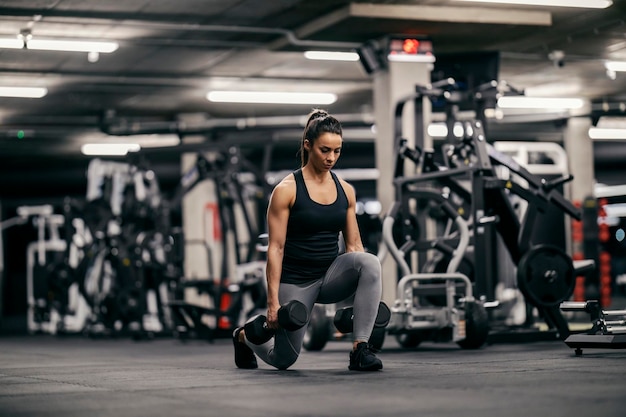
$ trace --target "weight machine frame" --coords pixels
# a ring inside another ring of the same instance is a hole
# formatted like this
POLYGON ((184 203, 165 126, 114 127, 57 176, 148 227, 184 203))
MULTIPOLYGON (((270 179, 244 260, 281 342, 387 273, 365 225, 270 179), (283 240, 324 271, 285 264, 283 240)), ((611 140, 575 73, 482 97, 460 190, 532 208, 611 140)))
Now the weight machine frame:
MULTIPOLYGON (((398 189, 417 182, 436 183, 442 187, 447 187, 470 206, 473 229, 475 292, 478 298, 485 298, 487 307, 497 306, 495 291, 497 264, 494 254, 499 234, 516 267, 532 246, 531 237, 536 216, 551 204, 577 220, 581 219, 581 211, 554 189, 574 177, 569 176, 548 182, 536 176, 488 143, 485 131, 484 111, 490 89, 497 87, 495 82, 476 88, 480 94, 470 93, 466 98, 474 99, 477 119, 462 121, 465 132, 472 132, 469 137, 475 159, 472 164, 441 170, 434 163, 434 151, 424 152, 418 151, 424 144, 423 98, 444 98, 449 138, 451 138, 457 110, 454 100, 463 99, 462 92, 444 90, 454 85, 453 78, 428 86, 416 86, 415 93, 399 101, 395 109, 394 135, 398 149, 402 149, 402 118, 404 105, 410 101, 414 102, 415 136, 416 150, 406 150, 397 153, 400 163, 408 156, 422 171, 416 176, 405 176, 403 163, 396 164, 394 184, 398 189), (505 194, 505 190, 515 194, 530 202, 522 220, 518 219, 510 202, 505 194), (530 187, 525 188, 512 181, 506 181, 499 178, 493 169, 498 165, 503 166, 526 181, 530 187), (469 189, 460 183, 463 178, 470 184, 469 189)), ((550 331, 521 332, 516 338, 511 331, 491 333, 489 342, 550 340, 565 339, 570 333, 569 327, 557 305, 547 306, 535 305, 548 326, 550 331)), ((593 271, 595 264, 592 260, 572 262, 575 277, 593 271)), ((410 222, 402 221, 403 234, 411 233, 410 222)), ((426 261, 425 254, 420 254, 417 265, 422 265, 426 261)), ((533 324, 527 315, 526 329, 533 324)), ((418 219, 418 226, 423 227, 422 219, 418 219)))
MULTIPOLYGON (((224 249, 221 267, 221 274, 217 280, 212 278, 188 280, 184 279, 178 284, 178 299, 167 303, 174 318, 175 333, 180 339, 199 338, 211 341, 219 337, 229 336, 234 328, 239 324, 244 301, 243 294, 260 289, 258 283, 264 279, 264 261, 254 261, 254 255, 257 251, 257 242, 251 238, 258 235, 242 197, 243 191, 239 169, 243 167, 252 172, 258 180, 259 174, 254 166, 241 155, 240 149, 234 145, 222 152, 223 161, 211 161, 198 152, 196 163, 182 177, 178 188, 169 204, 170 208, 179 207, 185 195, 204 180, 212 178, 215 182, 219 221, 222 229, 222 242, 224 249), (239 203, 250 238, 247 244, 245 257, 241 254, 237 245, 238 239, 234 208, 239 203), (209 307, 184 301, 184 288, 193 288, 198 295, 207 294, 211 302, 209 307), (236 271, 228 271, 228 255, 227 250, 235 250, 236 271), (227 231, 232 231, 236 248, 230 248, 227 239, 227 231), (229 280, 229 272, 237 275, 229 280)), ((184 243, 203 244, 208 252, 205 242, 185 241, 184 243)), ((259 308, 256 304, 251 309, 259 308)), ((210 262, 211 256, 207 256, 210 262)))

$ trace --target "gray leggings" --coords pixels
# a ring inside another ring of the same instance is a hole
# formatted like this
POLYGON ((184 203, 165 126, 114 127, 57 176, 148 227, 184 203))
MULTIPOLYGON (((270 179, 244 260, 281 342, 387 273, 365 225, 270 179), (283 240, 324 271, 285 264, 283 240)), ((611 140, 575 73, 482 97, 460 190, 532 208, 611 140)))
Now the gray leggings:
MULTIPOLYGON (((324 277, 317 280, 301 284, 293 284, 281 283, 279 289, 279 302, 283 304, 293 300, 298 300, 304 304, 310 313, 315 303, 326 304, 336 303, 347 299, 354 295, 354 303, 353 340, 368 341, 372 332, 382 293, 381 268, 380 261, 375 255, 364 252, 350 252, 338 256, 328 269, 324 277)), ((268 364, 282 370, 286 369, 296 361, 300 352, 307 325, 297 331, 289 332, 282 329, 278 329, 274 338, 262 345, 255 345, 246 340, 246 344, 253 350, 258 357, 268 364)))

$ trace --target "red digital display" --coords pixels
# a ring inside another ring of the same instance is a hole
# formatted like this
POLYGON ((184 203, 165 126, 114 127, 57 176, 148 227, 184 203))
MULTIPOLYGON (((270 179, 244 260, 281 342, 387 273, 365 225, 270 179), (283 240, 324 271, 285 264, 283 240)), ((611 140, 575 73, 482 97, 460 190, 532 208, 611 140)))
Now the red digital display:
POLYGON ((402 49, 405 53, 410 54, 417 54, 418 52, 420 42, 416 39, 405 39, 403 42, 402 49))

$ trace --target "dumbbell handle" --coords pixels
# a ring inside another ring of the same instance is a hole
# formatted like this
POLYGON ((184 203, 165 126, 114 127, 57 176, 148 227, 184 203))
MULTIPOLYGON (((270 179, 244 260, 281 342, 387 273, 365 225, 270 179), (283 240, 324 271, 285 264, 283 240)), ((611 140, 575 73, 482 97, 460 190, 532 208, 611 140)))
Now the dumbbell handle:
POLYGON ((560 309, 564 311, 583 311, 585 310, 587 306, 587 302, 586 302, 565 301, 560 304, 560 309))

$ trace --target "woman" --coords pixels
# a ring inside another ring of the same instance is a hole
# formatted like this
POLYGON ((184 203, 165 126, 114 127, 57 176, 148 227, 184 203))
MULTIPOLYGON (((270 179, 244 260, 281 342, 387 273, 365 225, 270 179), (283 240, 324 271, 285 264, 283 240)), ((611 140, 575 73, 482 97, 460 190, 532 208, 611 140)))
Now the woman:
POLYGON ((354 188, 331 171, 339 158, 342 148, 342 128, 340 122, 325 111, 316 109, 311 112, 305 127, 300 148, 302 166, 282 180, 275 188, 271 196, 267 213, 269 240, 267 259, 268 307, 266 319, 268 327, 276 330, 275 336, 266 344, 254 345, 246 339, 244 328, 234 330, 235 362, 239 368, 258 368, 255 355, 270 365, 282 370, 287 369, 298 359, 307 326, 292 332, 279 328, 277 313, 281 305, 293 300, 302 302, 310 313, 315 303, 335 303, 354 296, 353 346, 349 360, 349 370, 374 371, 382 369, 382 362, 375 355, 368 341, 374 325, 382 292, 381 267, 378 257, 364 251, 355 213, 356 198, 354 188), (345 243, 345 253, 339 255, 339 232, 342 232, 345 243))

